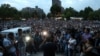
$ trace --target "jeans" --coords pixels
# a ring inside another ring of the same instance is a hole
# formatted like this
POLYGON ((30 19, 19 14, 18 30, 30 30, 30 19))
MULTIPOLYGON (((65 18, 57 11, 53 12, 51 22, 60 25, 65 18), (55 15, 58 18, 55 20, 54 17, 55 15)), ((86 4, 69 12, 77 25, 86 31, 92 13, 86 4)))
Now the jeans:
POLYGON ((19 56, 26 56, 26 51, 25 47, 21 47, 20 49, 19 47, 19 56))
MULTIPOLYGON (((68 47, 66 44, 65 51, 65 56, 73 56, 74 52, 75 51, 69 48, 68 47)), ((74 54, 74 56, 75 56, 75 55, 74 54)))
POLYGON ((68 45, 66 45, 65 48, 64 52, 65 56, 68 56, 68 45))

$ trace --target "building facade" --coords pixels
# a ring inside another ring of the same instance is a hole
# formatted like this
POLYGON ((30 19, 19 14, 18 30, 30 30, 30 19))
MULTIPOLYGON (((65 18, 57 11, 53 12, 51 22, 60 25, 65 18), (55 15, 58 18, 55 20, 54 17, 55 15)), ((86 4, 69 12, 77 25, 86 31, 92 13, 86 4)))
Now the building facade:
POLYGON ((26 7, 21 10, 22 14, 22 15, 26 17, 26 13, 28 17, 33 17, 34 17, 35 14, 35 17, 43 18, 42 17, 42 15, 46 13, 42 10, 44 9, 38 8, 38 6, 34 7, 36 8, 26 7), (32 16, 32 15, 33 15, 33 16, 32 16))
POLYGON ((52 0, 52 6, 55 5, 61 6, 61 1, 59 0, 52 0))

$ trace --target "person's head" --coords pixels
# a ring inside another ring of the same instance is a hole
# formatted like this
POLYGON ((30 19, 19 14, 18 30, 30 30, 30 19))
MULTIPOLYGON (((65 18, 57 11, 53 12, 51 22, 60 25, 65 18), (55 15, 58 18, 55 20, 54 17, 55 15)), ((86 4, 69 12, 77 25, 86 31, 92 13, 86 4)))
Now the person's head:
POLYGON ((89 33, 90 31, 90 29, 89 28, 85 28, 84 31, 85 33, 89 33))
POLYGON ((14 33, 10 32, 8 35, 8 38, 12 39, 13 41, 14 37, 14 33))
POLYGON ((97 33, 95 34, 97 38, 100 38, 100 31, 97 31, 99 32, 95 32, 97 33))
POLYGON ((18 29, 18 34, 21 35, 22 33, 22 29, 18 29))
POLYGON ((47 37, 47 42, 53 42, 54 38, 54 36, 52 32, 47 33, 50 35, 47 37))
POLYGON ((38 30, 37 32, 36 30, 35 35, 38 36, 39 34, 38 30))
POLYGON ((4 37, 2 36, 4 35, 0 34, 0 39, 4 37))
POLYGON ((71 38, 74 39, 75 39, 75 35, 73 34, 71 34, 71 38))

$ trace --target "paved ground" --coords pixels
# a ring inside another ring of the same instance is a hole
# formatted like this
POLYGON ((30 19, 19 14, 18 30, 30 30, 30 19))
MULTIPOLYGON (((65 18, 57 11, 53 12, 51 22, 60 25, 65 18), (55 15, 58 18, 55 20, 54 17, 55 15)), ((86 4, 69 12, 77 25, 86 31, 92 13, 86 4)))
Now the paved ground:
MULTIPOLYGON (((43 56, 43 52, 38 52, 38 53, 30 55, 29 53, 27 56, 43 56)), ((56 56, 66 56, 63 54, 56 54, 56 56)), ((78 52, 75 56, 80 56, 78 52)))
MULTIPOLYGON (((38 52, 38 53, 30 55, 29 54, 26 56, 43 56, 43 52, 38 52)), ((56 56, 65 56, 61 54, 60 54, 56 54, 56 56)))

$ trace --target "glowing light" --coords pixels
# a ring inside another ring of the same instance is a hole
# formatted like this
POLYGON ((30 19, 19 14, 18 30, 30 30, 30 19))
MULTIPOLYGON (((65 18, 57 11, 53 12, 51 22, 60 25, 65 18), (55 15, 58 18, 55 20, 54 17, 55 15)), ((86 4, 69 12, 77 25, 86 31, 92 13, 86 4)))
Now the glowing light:
POLYGON ((17 41, 16 39, 15 43, 19 42, 17 41))
POLYGON ((42 31, 41 34, 43 36, 48 37, 49 35, 48 31, 42 31))
POLYGON ((31 38, 29 37, 31 36, 26 36, 25 39, 27 43, 31 38))
POLYGON ((43 35, 46 35, 49 34, 45 31, 44 30, 43 35))

